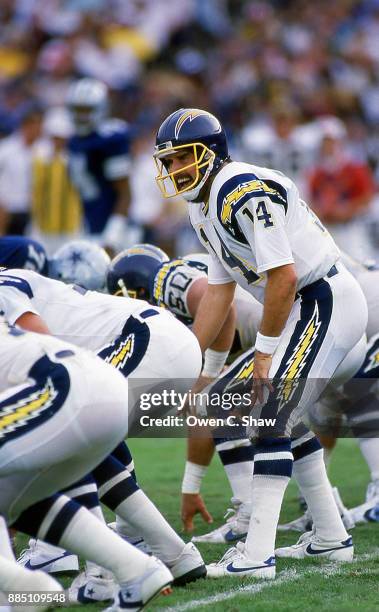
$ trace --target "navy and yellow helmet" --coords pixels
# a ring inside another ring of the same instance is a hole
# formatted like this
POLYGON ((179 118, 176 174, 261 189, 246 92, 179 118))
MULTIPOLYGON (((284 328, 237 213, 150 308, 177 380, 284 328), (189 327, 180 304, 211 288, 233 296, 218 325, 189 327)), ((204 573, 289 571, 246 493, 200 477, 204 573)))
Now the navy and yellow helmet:
POLYGON ((209 112, 199 109, 179 109, 166 118, 159 128, 156 138, 156 144, 154 152, 154 158, 158 172, 156 179, 158 185, 165 198, 183 194, 184 198, 190 201, 195 201, 198 197, 202 188, 210 176, 217 172, 223 162, 229 158, 227 141, 225 132, 219 120, 209 112), (169 173, 165 165, 165 159, 168 155, 177 153, 184 149, 190 151, 193 155, 195 161, 177 171, 169 173), (177 175, 189 168, 196 168, 196 175, 192 182, 181 187, 177 181, 177 175))
POLYGON ((169 261, 169 258, 163 250, 153 245, 147 244, 138 244, 119 253, 112 261, 107 274, 107 282, 108 292, 113 295, 121 295, 134 298, 143 299, 150 302, 153 301, 152 294, 155 275, 162 264, 169 261))

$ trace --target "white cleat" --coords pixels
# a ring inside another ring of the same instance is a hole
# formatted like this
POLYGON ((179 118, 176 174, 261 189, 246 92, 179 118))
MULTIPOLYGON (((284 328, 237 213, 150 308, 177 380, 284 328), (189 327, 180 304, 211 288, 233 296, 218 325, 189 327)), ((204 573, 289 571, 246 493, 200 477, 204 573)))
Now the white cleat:
POLYGON ((229 548, 219 562, 213 563, 207 565, 207 577, 212 578, 219 578, 229 576, 236 578, 247 577, 257 579, 264 579, 269 580, 275 578, 275 557, 273 556, 264 561, 255 561, 246 557, 244 552, 245 544, 239 541, 235 547, 229 548))
POLYGON ((361 505, 351 509, 350 512, 356 524, 368 523, 375 522, 379 522, 379 502, 375 504, 375 501, 368 501, 361 505))
POLYGON ((366 495, 366 502, 369 501, 373 501, 373 500, 379 503, 379 479, 370 482, 367 488, 366 495))
POLYGON ((366 502, 349 510, 355 522, 357 523, 379 522, 379 480, 376 480, 369 483, 366 493, 366 502))
POLYGON ((306 510, 306 511, 303 515, 296 519, 287 523, 278 525, 278 531, 295 531, 303 533, 312 529, 313 520, 309 511, 310 510, 306 510))
POLYGON ((226 523, 220 527, 206 534, 192 537, 192 542, 203 543, 210 543, 217 544, 221 543, 231 544, 245 539, 248 531, 251 512, 251 504, 242 503, 241 501, 236 498, 232 498, 233 508, 229 508, 224 516, 225 520, 227 517, 226 523), (230 517, 230 513, 233 513, 230 517))
POLYGON ((152 555, 152 551, 149 545, 145 541, 142 536, 132 537, 123 533, 122 530, 118 526, 116 522, 111 522, 106 525, 124 540, 137 548, 142 552, 148 555, 152 555))
POLYGON ((205 578, 207 573, 206 567, 200 553, 193 543, 189 542, 184 547, 182 552, 176 560, 171 563, 167 564, 174 578, 173 586, 182 586, 191 582, 193 582, 201 578, 205 578))
POLYGON ((114 599, 113 605, 103 612, 121 612, 126 609, 129 612, 137 612, 142 609, 151 601, 160 594, 169 594, 171 590, 170 586, 173 581, 173 577, 170 571, 161 561, 154 557, 150 557, 147 562, 146 570, 140 577, 121 585, 114 599))
POLYGON ((87 569, 78 575, 73 581, 68 590, 69 601, 83 604, 101 601, 108 601, 113 600, 118 589, 118 586, 111 576, 109 572, 105 572, 102 576, 100 567, 93 567, 95 568, 87 569))
POLYGON ((34 539, 30 539, 28 548, 24 549, 17 560, 18 564, 30 570, 41 570, 46 573, 75 572, 79 571, 79 564, 78 557, 74 554, 68 552, 61 548, 56 547, 34 539))
POLYGON ((51 606, 57 607, 63 605, 65 601, 64 590, 61 584, 52 577, 42 571, 37 570, 33 572, 26 570, 19 579, 18 590, 20 591, 33 592, 42 592, 40 591, 51 593, 54 598, 54 604, 46 602, 45 604, 39 603, 34 606, 33 605, 25 607, 25 604, 14 604, 11 608, 12 612, 25 612, 26 610, 29 612, 41 612, 46 609, 53 607, 51 606), (61 595, 63 597, 63 601, 59 600, 61 595))
MULTIPOLYGON (((313 526, 313 519, 308 508, 305 513, 299 518, 287 523, 278 525, 278 531, 296 531, 302 533, 311 531, 313 526)), ((355 521, 351 511, 347 509, 343 503, 337 487, 333 487, 332 491, 339 512, 344 525, 347 530, 352 529, 355 525, 355 521)))
POLYGON ((352 562, 354 554, 354 549, 351 535, 345 541, 329 541, 321 540, 313 531, 302 534, 296 544, 288 547, 284 547, 276 549, 275 553, 277 557, 282 558, 304 559, 307 558, 321 558, 339 562, 352 562))

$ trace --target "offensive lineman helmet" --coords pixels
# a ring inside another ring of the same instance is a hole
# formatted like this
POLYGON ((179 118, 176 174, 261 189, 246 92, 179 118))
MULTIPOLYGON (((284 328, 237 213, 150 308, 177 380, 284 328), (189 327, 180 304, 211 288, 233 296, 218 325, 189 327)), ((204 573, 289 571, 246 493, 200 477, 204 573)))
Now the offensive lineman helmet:
POLYGON ((33 270, 47 277, 49 264, 48 257, 45 249, 42 244, 32 239, 25 236, 15 236, 12 235, 0 237, 0 266, 8 268, 21 268, 33 270))
POLYGON ((156 144, 154 152, 154 158, 158 172, 156 179, 158 185, 164 197, 168 198, 181 194, 187 201, 196 201, 208 178, 217 172, 223 162, 229 158, 227 141, 224 129, 217 118, 205 110, 195 109, 179 109, 166 118, 159 128, 156 138, 156 144), (168 155, 187 151, 193 155, 194 161, 180 169, 170 173, 164 160, 168 155), (193 180, 185 181, 181 175, 185 170, 196 169, 196 174, 193 180), (179 182, 179 177, 183 182, 179 182))
POLYGON ((148 244, 138 244, 119 253, 112 261, 107 276, 107 286, 110 294, 141 299, 152 302, 152 290, 155 276, 161 264, 168 262, 169 258, 165 252, 158 247, 148 244))
POLYGON ((107 114, 108 110, 108 91, 106 85, 102 82, 96 79, 86 77, 72 83, 69 88, 66 99, 66 103, 71 115, 77 134, 84 136, 90 133, 107 114))
POLYGON ((49 277, 68 283, 72 283, 80 286, 85 289, 97 291, 104 291, 106 287, 106 275, 111 261, 110 258, 104 249, 91 242, 83 240, 79 240, 70 242, 58 249, 50 261, 49 272, 49 277))

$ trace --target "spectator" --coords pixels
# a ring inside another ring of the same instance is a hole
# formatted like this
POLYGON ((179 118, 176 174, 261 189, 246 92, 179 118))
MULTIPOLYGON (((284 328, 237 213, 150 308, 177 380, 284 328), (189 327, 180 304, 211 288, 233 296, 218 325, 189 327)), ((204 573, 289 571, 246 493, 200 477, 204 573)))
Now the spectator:
POLYGON ((256 121, 248 125, 242 132, 242 139, 243 157, 250 163, 279 170, 286 174, 297 183, 301 182, 301 177, 304 171, 314 160, 315 152, 319 138, 316 130, 312 129, 312 125, 300 125, 299 110, 284 99, 272 109, 271 121, 256 121))
MULTIPOLYGON (((0 10, 0 58, 4 59, 0 69, 0 136, 12 132, 30 99, 36 99, 48 107, 61 105, 71 82, 78 77, 96 77, 109 86, 112 108, 117 116, 145 129, 155 128, 164 116, 180 106, 196 106, 207 109, 220 117, 226 127, 234 158, 243 158, 280 169, 299 181, 307 167, 313 166, 320 138, 319 118, 326 115, 342 117, 347 127, 346 147, 364 164, 368 161, 379 181, 379 132, 378 128, 379 54, 378 49, 379 13, 377 0, 364 0, 312 3, 296 0, 289 2, 244 0, 144 0, 3 0, 0 10)), ((165 207, 160 218, 160 228, 171 227, 171 208, 165 207)))
POLYGON ((47 113, 44 120, 43 130, 45 138, 37 144, 33 153, 32 168, 32 219, 31 236, 42 243, 50 256, 67 241, 78 238, 81 230, 81 207, 79 195, 73 185, 68 175, 66 142, 68 138, 72 135, 73 127, 67 110, 63 108, 52 108, 47 113))
POLYGON ((32 105, 23 115, 19 129, 0 143, 0 235, 9 234, 24 234, 30 217, 31 189, 31 164, 33 147, 41 135, 42 119, 42 109, 32 105))
POLYGON ((353 257, 362 260, 372 256, 372 246, 365 217, 369 210, 370 204, 374 195, 374 184, 371 170, 366 164, 356 161, 346 153, 345 130, 340 122, 335 121, 330 123, 326 123, 323 128, 323 136, 320 148, 318 161, 309 176, 309 191, 311 204, 320 219, 326 226, 339 246, 353 257))

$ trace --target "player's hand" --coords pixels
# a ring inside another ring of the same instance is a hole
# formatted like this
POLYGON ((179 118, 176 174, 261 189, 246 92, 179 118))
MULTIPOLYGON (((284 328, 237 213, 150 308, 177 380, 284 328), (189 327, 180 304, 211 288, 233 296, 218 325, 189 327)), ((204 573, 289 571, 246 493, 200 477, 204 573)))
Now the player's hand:
POLYGON ((269 378, 269 372, 272 361, 272 355, 255 351, 254 360, 253 382, 252 391, 252 406, 257 402, 262 403, 265 401, 264 392, 266 388, 271 392, 274 390, 269 378))
MULTIPOLYGON (((199 394, 209 385, 214 382, 215 378, 206 377, 201 374, 191 390, 191 396, 194 396, 195 394, 199 394)), ((201 414, 206 414, 206 409, 204 413, 200 406, 198 407, 187 401, 187 402, 181 411, 178 411, 180 416, 184 416, 193 415, 197 416, 197 409, 199 408, 201 414)))
POLYGON ((205 522, 209 524, 213 523, 213 518, 208 511, 204 502, 200 494, 191 494, 183 493, 182 496, 181 519, 182 517, 183 527, 185 532, 192 532, 194 528, 193 520, 196 514, 200 514, 205 522))
POLYGON ((192 390, 193 393, 198 393, 200 392, 209 385, 213 383, 215 380, 215 378, 208 377, 203 375, 204 374, 200 374, 200 375, 194 386, 192 390))

